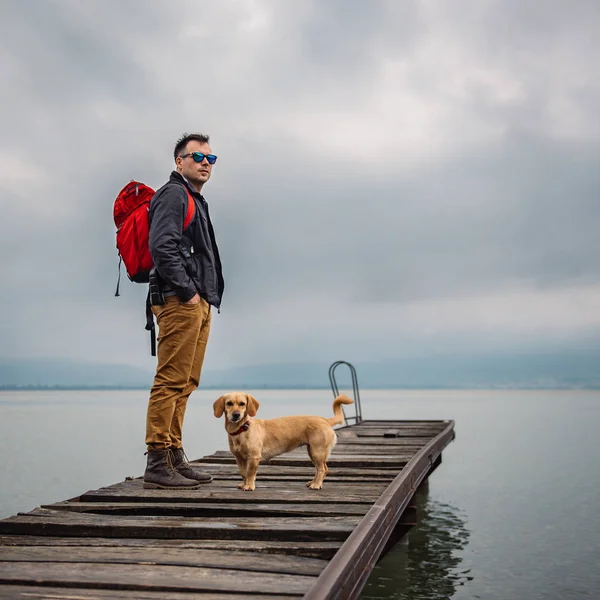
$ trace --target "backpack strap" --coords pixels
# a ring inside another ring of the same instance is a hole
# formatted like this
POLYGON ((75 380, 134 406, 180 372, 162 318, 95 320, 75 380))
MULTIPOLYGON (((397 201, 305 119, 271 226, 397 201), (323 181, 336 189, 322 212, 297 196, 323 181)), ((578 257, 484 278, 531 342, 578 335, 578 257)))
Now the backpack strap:
POLYGON ((115 296, 118 297, 120 296, 119 289, 120 284, 121 268, 122 258, 120 254, 119 255, 118 275, 117 287, 116 288, 115 296))
POLYGON ((146 301, 146 324, 145 329, 150 332, 151 350, 151 356, 156 356, 156 333, 155 328, 154 317, 150 300, 150 291, 149 289, 146 301))
MULTIPOLYGON (((152 307, 150 299, 150 291, 149 289, 146 301, 146 322, 145 329, 150 332, 151 352, 151 356, 156 356, 156 331, 154 319, 154 315, 152 311, 152 307)), ((183 226, 183 230, 187 229, 191 223, 195 215, 195 201, 186 186, 186 190, 188 199, 188 204, 183 226)), ((118 285, 117 287, 117 296, 118 294, 118 285)), ((119 278, 120 276, 120 269, 119 271, 119 278)))
POLYGON ((184 231, 188 228, 192 221, 195 215, 195 202, 189 190, 185 187, 187 193, 188 203, 186 215, 184 220, 183 229, 184 231))

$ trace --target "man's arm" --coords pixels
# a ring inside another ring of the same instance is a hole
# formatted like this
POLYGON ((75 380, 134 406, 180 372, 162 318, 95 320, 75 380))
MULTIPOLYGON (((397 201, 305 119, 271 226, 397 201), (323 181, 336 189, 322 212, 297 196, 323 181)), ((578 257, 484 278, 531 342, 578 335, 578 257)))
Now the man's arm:
POLYGON ((181 186, 169 185, 153 198, 151 205, 152 217, 150 225, 149 238, 150 252, 155 266, 162 279, 174 290, 182 302, 186 302, 198 295, 195 286, 185 269, 184 260, 180 250, 184 218, 187 208, 187 194, 181 186))

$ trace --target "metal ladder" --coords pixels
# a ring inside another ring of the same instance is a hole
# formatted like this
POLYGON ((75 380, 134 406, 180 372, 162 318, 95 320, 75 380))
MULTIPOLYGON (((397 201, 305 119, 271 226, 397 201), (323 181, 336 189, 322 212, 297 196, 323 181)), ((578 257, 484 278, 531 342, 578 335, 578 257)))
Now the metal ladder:
POLYGON ((351 374, 354 400, 355 416, 346 416, 346 412, 343 405, 342 410, 344 415, 345 425, 348 425, 350 421, 354 421, 354 424, 359 424, 362 420, 362 412, 357 375, 356 370, 351 363, 344 361, 336 361, 329 367, 329 378, 334 398, 339 395, 339 391, 335 376, 335 371, 338 366, 343 364, 349 367, 351 374))

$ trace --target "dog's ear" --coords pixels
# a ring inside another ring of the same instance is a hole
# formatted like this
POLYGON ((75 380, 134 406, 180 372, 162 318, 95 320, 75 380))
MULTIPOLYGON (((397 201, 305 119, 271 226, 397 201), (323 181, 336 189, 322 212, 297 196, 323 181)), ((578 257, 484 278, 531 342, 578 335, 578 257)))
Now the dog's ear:
POLYGON ((213 405, 214 415, 216 418, 220 418, 223 414, 225 406, 225 400, 226 396, 224 395, 223 395, 216 400, 213 405))
POLYGON ((247 411, 248 416, 255 416, 257 413, 259 406, 259 402, 252 396, 248 394, 246 394, 248 404, 247 411))

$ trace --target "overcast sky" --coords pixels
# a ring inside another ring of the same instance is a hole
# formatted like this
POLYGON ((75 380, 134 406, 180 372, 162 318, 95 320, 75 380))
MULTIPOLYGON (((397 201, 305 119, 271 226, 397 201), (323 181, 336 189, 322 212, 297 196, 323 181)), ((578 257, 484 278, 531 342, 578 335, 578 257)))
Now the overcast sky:
POLYGON ((207 132, 219 160, 205 189, 223 260, 226 288, 220 316, 215 313, 206 369, 267 362, 363 360, 449 352, 568 347, 600 341, 600 4, 595 0, 424 0, 420 1, 286 0, 155 1, 5 0, 0 3, 0 268, 2 357, 64 357, 153 367, 144 325, 145 287, 122 279, 121 297, 114 298, 118 264, 112 206, 119 189, 133 177, 159 188, 171 173, 173 144, 182 132, 207 132))

